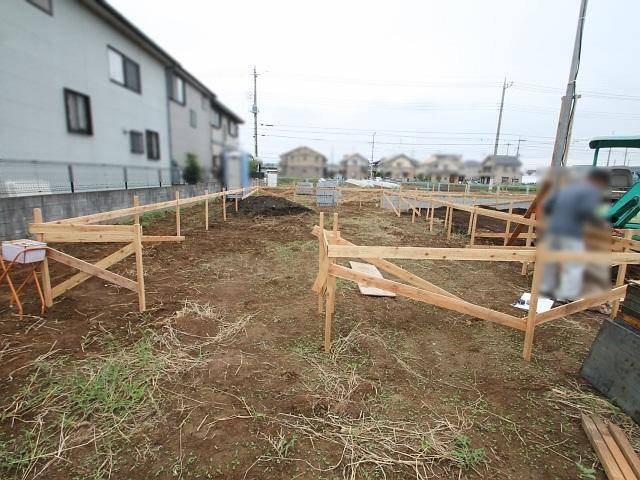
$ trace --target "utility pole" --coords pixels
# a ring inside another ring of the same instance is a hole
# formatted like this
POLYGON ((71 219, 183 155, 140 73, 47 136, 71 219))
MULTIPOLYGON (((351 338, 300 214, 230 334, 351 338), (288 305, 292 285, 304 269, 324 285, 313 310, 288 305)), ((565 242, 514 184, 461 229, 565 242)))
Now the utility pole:
POLYGON ((519 154, 521 142, 526 142, 526 139, 521 139, 523 138, 519 137, 517 145, 516 157, 519 157, 519 154))
POLYGON ((372 137, 372 142, 371 157, 369 165, 369 174, 370 180, 374 180, 373 172, 374 156, 375 138, 376 132, 373 132, 372 137))
POLYGON ((588 0, 581 0, 581 4, 578 21, 573 53, 568 82, 565 94, 562 98, 561 107, 551 164, 552 167, 558 167, 565 166, 567 159, 567 153, 571 131, 572 121, 575 111, 576 93, 576 81, 579 68, 584 24, 588 0))
POLYGON ((512 86, 513 82, 508 83, 507 85, 506 76, 503 83, 501 101, 500 106, 498 123, 494 148, 494 156, 497 155, 498 149, 501 126, 503 111, 505 96, 506 89, 512 86))
POLYGON ((258 157, 258 133, 257 128, 258 122, 257 118, 258 114, 257 97, 257 77, 258 75, 256 71, 256 67, 254 65, 253 73, 254 87, 253 104, 252 111, 254 118, 254 152, 255 160, 259 162, 258 157))

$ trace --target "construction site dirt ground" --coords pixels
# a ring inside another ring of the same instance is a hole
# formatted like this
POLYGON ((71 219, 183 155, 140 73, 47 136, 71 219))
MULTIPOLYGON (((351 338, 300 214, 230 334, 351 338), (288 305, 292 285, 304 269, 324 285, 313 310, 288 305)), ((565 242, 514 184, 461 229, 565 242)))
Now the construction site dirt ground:
MULTIPOLYGON (((205 231, 203 206, 181 210, 184 242, 144 245, 144 261, 148 311, 139 315, 135 294, 93 278, 59 298, 44 316, 17 317, 8 307, 3 290, 0 314, 0 396, 2 400, 0 432, 0 478, 94 479, 209 478, 230 479, 294 479, 471 478, 552 479, 605 478, 580 424, 580 412, 594 412, 621 425, 638 448, 640 437, 636 424, 580 381, 579 370, 604 316, 590 311, 537 327, 532 363, 522 360, 523 333, 405 298, 362 297, 354 283, 338 281, 332 354, 322 353, 324 317, 317 313, 317 295, 310 290, 317 271, 318 243, 310 232, 319 217, 309 198, 302 200, 311 211, 282 215, 253 215, 246 205, 237 214, 230 203, 227 222, 222 222, 220 202, 211 206, 210 229, 205 231)), ((412 272, 473 303, 523 316, 509 305, 529 288, 530 280, 520 274, 520 263, 397 261, 412 272)), ((409 214, 400 218, 367 202, 339 207, 341 236, 359 245, 464 246, 468 241, 465 216, 456 214, 451 242, 442 233, 443 208, 439 210, 433 234, 423 216, 412 223, 409 214)), ((174 212, 142 217, 145 234, 166 236, 175 232, 174 212)), ((118 248, 112 244, 64 244, 62 250, 93 262, 118 248)), ((134 278, 132 257, 112 270, 134 278)), ((68 269, 52 264, 53 284, 71 274, 68 269)), ((31 300, 25 310, 33 314, 38 308, 31 300)))

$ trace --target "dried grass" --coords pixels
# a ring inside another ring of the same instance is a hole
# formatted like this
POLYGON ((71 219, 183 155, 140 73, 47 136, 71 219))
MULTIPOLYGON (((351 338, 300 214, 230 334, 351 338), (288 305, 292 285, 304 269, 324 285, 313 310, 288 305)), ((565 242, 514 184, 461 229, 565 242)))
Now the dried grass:
POLYGON ((89 355, 80 360, 65 356, 43 356, 31 365, 32 372, 26 384, 0 408, 2 422, 16 432, 12 437, 0 437, 0 472, 11 473, 22 479, 39 477, 53 465, 81 452, 93 457, 94 470, 91 474, 100 478, 112 476, 114 452, 119 444, 138 443, 137 456, 145 456, 144 431, 163 420, 169 413, 164 406, 177 396, 169 387, 180 380, 184 373, 207 362, 206 352, 230 344, 245 328, 253 316, 247 315, 229 321, 222 311, 213 306, 188 302, 173 318, 189 315, 195 315, 217 322, 219 331, 213 336, 197 336, 176 329, 170 319, 165 319, 158 330, 146 329, 139 340, 132 345, 124 346, 114 343, 110 335, 104 353, 89 355))
POLYGON ((640 427, 627 415, 605 398, 588 388, 581 385, 574 381, 569 386, 553 387, 546 395, 546 400, 557 408, 563 411, 565 415, 575 419, 580 419, 582 413, 589 415, 594 413, 610 422, 617 424, 625 433, 636 451, 640 450, 640 427))

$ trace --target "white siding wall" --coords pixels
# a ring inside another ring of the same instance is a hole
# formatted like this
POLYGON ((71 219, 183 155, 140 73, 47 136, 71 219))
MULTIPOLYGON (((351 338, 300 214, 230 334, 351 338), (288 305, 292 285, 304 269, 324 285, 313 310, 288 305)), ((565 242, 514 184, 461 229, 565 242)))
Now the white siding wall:
POLYGON ((185 164, 187 153, 195 154, 203 170, 204 175, 209 178, 211 171, 211 161, 212 155, 210 125, 210 103, 208 99, 204 102, 203 110, 203 94, 185 80, 186 103, 183 105, 170 100, 171 124, 171 139, 172 157, 182 168, 185 164), (197 123, 195 129, 191 125, 190 120, 191 110, 195 112, 197 123))
POLYGON ((2 0, 0 13, 0 158, 49 160, 65 162, 84 162, 169 168, 170 162, 166 83, 164 65, 78 3, 71 0, 54 1, 53 17, 23 0, 2 0), (90 136, 68 133, 62 92, 65 87, 90 95, 94 135, 90 136), (107 45, 112 46, 139 64, 141 77, 141 95, 110 81, 107 56, 107 45), (130 154, 129 136, 123 132, 134 129, 143 132, 147 129, 158 131, 160 138, 160 160, 148 160, 146 154, 130 154))

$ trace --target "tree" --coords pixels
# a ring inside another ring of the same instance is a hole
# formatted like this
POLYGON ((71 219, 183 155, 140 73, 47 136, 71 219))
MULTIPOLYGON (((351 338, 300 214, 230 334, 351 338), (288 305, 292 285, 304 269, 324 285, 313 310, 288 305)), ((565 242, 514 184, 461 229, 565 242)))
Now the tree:
POLYGON ((183 173, 184 180, 189 184, 195 184, 202 180, 202 170, 200 165, 195 154, 189 153, 186 156, 186 161, 183 173))
POLYGON ((254 173, 258 172, 259 163, 255 158, 251 158, 249 161, 249 171, 250 173, 254 173))

